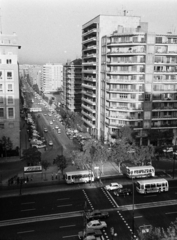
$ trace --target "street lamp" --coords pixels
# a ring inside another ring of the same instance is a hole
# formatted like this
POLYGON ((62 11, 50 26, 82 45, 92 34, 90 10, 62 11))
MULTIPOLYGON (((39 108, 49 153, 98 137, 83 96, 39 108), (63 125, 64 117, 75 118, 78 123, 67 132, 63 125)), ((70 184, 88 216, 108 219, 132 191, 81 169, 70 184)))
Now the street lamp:
POLYGON ((132 177, 132 193, 133 191, 132 198, 133 207, 132 212, 132 235, 134 239, 134 186, 133 175, 132 177))

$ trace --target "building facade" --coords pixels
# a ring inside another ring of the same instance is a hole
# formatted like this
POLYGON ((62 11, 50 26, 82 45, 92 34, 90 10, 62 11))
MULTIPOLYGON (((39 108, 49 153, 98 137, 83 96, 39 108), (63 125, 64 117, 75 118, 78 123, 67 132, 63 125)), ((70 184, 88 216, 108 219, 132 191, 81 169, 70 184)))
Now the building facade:
POLYGON ((81 99, 82 93, 81 95, 82 89, 82 60, 80 59, 75 59, 77 60, 69 61, 67 62, 64 67, 63 82, 63 94, 64 104, 65 108, 71 111, 77 112, 81 112, 81 99))
POLYGON ((112 34, 116 30, 119 25, 129 28, 135 28, 140 25, 140 17, 135 17, 129 16, 123 15, 125 16, 112 16, 100 15, 83 25, 82 30, 82 91, 82 120, 92 136, 99 139, 101 136, 101 66, 102 68, 101 61, 101 40, 103 36, 112 34))
POLYGON ((11 139, 12 144, 12 148, 20 147, 20 110, 19 89, 19 75, 18 54, 18 50, 20 47, 17 43, 17 37, 15 33, 11 35, 0 34, 0 140, 4 136, 11 139))
POLYGON ((167 34, 162 35, 148 32, 147 25, 139 26, 135 29, 128 29, 121 26, 112 35, 102 38, 102 54, 101 105, 101 133, 104 140, 111 140, 111 137, 120 126, 131 126, 141 134, 149 129, 157 129, 163 131, 169 129, 173 129, 174 136, 176 136, 177 122, 177 35, 167 34))
POLYGON ((113 17, 107 16, 102 17, 100 16, 83 25, 83 61, 82 108, 83 120, 93 136, 104 141, 111 141, 114 134, 121 126, 130 126, 139 132, 141 136, 149 129, 158 129, 162 131, 172 129, 174 136, 176 136, 177 122, 177 42, 177 36, 171 33, 163 34, 152 33, 148 31, 148 24, 141 22, 139 17, 121 16, 117 16, 115 24, 109 21, 105 22, 103 19, 108 19, 113 17), (108 26, 110 23, 112 32, 108 35, 108 26))
POLYGON ((58 91, 58 88, 61 88, 63 85, 63 65, 61 64, 55 63, 53 64, 49 63, 45 65, 43 65, 42 72, 42 91, 45 93, 50 93, 58 91))

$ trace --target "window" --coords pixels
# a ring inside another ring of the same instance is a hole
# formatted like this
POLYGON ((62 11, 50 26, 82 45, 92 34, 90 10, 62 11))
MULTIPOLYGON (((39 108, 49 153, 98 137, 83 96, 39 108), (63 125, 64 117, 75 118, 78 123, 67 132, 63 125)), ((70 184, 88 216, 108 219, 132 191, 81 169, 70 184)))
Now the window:
POLYGON ((0 104, 3 104, 4 102, 4 97, 2 96, 0 96, 0 104))
POLYGON ((0 71, 0 80, 4 80, 3 73, 3 71, 0 71))
POLYGON ((11 64, 12 62, 12 60, 11 59, 7 59, 6 62, 7 64, 11 64))
POLYGON ((4 118, 4 108, 0 108, 0 118, 4 118))
POLYGON ((12 71, 7 71, 6 75, 7 73, 7 80, 13 80, 13 76, 12 71))
POLYGON ((127 99, 128 97, 128 95, 126 94, 120 94, 119 97, 122 98, 127 99))
POLYGON ((14 92, 14 85, 11 83, 7 83, 7 92, 14 92))
POLYGON ((14 100, 13 96, 7 96, 7 104, 10 105, 14 104, 14 100))
POLYGON ((0 129, 4 129, 4 124, 0 123, 0 129))
POLYGON ((15 116, 14 112, 14 108, 8 108, 7 114, 9 115, 7 117, 11 119, 13 119, 15 117, 14 114, 15 116))
POLYGON ((0 93, 3 93, 4 91, 4 85, 0 83, 0 93))

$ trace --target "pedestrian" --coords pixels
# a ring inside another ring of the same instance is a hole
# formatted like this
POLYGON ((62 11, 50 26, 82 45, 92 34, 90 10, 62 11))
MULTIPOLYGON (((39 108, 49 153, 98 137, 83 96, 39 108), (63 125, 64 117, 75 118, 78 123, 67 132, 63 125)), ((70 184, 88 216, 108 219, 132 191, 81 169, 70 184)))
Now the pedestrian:
POLYGON ((56 180, 58 178, 58 174, 56 172, 55 176, 56 180))

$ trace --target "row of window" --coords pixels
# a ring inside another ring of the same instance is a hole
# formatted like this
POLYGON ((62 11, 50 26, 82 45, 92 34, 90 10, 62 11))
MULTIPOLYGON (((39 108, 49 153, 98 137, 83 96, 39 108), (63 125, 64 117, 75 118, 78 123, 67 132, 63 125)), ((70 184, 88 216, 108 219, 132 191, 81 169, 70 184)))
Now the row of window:
POLYGON ((0 70, 0 81, 2 81, 7 80, 5 81, 10 81, 14 80, 14 72, 11 70, 0 70))
MULTIPOLYGON (((14 128, 14 124, 15 123, 11 122, 8 124, 8 128, 14 128)), ((5 124, 4 123, 0 123, 0 129, 5 129, 5 124)))
MULTIPOLYGON (((15 108, 13 107, 10 107, 6 108, 6 115, 7 119, 14 119, 15 117, 15 108)), ((5 117, 5 108, 0 108, 0 119, 6 118, 5 117)))
POLYGON ((9 105, 14 105, 14 96, 5 96, 7 97, 3 96, 0 96, 0 104, 5 104, 5 98, 6 100, 6 104, 9 105))
POLYGON ((5 93, 5 85, 6 87, 6 93, 14 93, 14 83, 9 83, 3 84, 5 83, 0 83, 0 93, 5 93))

